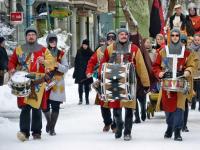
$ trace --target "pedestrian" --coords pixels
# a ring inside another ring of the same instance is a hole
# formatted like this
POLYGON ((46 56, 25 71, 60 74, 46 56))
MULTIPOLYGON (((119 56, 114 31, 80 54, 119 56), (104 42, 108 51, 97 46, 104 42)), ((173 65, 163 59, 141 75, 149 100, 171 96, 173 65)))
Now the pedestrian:
MULTIPOLYGON (((38 80, 45 75, 45 73, 49 70, 53 70, 54 66, 54 61, 52 56, 49 50, 41 45, 37 43, 38 34, 35 28, 34 27, 30 27, 26 29, 25 34, 26 43, 17 47, 16 48, 10 58, 8 66, 10 74, 14 74, 14 72, 21 71, 25 71, 36 76, 36 79, 39 78, 38 80)), ((21 141, 25 141, 29 139, 30 133, 30 129, 32 132, 33 139, 41 139, 42 127, 42 117, 41 108, 42 100, 46 98, 42 97, 44 96, 45 85, 44 81, 46 81, 47 77, 44 78, 42 78, 41 82, 37 83, 33 81, 31 84, 31 89, 33 88, 30 95, 26 97, 18 97, 18 106, 21 110, 19 124, 20 130, 17 134, 18 139, 21 141)))
MULTIPOLYGON (((193 54, 182 46, 180 39, 181 34, 179 29, 172 29, 171 34, 169 46, 159 52, 156 61, 153 65, 153 70, 157 78, 165 80, 165 78, 172 79, 177 79, 173 76, 179 77, 180 76, 184 76, 191 84, 192 75, 194 71, 195 67, 195 59, 196 59, 193 54)), ((165 112, 166 117, 167 129, 164 135, 164 138, 171 138, 172 136, 173 131, 174 133, 174 140, 177 141, 182 141, 181 130, 183 128, 184 118, 185 102, 188 95, 188 94, 183 91, 184 92, 173 92, 162 88, 160 92, 160 96, 158 100, 157 106, 162 108, 165 112)), ((190 95, 193 90, 191 87, 187 92, 188 92, 190 95)), ((170 86, 169 84, 165 86, 170 86)))
MULTIPOLYGON (((96 71, 94 72, 99 72, 99 67, 101 61, 104 55, 104 52, 107 47, 108 46, 114 42, 115 42, 116 38, 116 36, 115 32, 111 32, 111 31, 107 33, 106 40, 107 40, 106 43, 108 44, 100 46, 92 56, 88 62, 86 73, 88 78, 91 77, 91 76, 95 69, 96 71), (98 67, 96 67, 97 65, 98 67)), ((101 113, 103 120, 104 123, 103 132, 108 132, 110 129, 111 128, 114 133, 116 130, 116 124, 114 120, 115 119, 111 117, 113 116, 111 113, 110 108, 105 105, 103 105, 101 98, 100 82, 100 75, 99 73, 97 78, 99 79, 97 82, 95 82, 94 86, 97 85, 97 91, 99 91, 96 96, 95 104, 96 102, 96 104, 101 106, 101 113)))
MULTIPOLYGON (((122 28, 118 30, 117 41, 107 47, 104 53, 104 56, 101 63, 102 64, 106 62, 115 63, 119 64, 122 60, 118 60, 118 58, 124 58, 123 61, 124 63, 131 62, 135 64, 137 74, 141 80, 142 84, 145 88, 147 90, 149 89, 150 83, 147 69, 146 68, 141 52, 137 46, 133 44, 129 41, 129 34, 127 30, 123 28, 122 28), (127 56, 125 54, 131 54, 127 56), (118 54, 121 56, 116 56, 118 54)), ((108 107, 113 108, 114 110, 114 117, 116 122, 116 126, 117 128, 115 133, 115 137, 116 139, 121 138, 123 127, 124 129, 124 140, 128 141, 131 140, 131 134, 133 118, 133 112, 135 101, 133 100, 127 100, 116 99, 118 100, 108 101, 107 103, 108 107), (122 110, 123 106, 125 109, 125 123, 123 123, 122 114, 122 110)), ((115 91, 116 93, 114 94, 120 94, 120 91, 115 91)))
POLYGON ((6 75, 8 70, 8 56, 6 50, 4 46, 5 46, 5 41, 4 37, 0 37, 0 86, 4 85, 5 83, 4 81, 9 79, 5 79, 9 77, 6 75))
POLYGON ((58 49, 57 45, 58 41, 56 34, 52 33, 50 33, 47 37, 46 41, 47 43, 48 49, 50 50, 51 54, 54 58, 56 63, 54 70, 52 71, 53 75, 53 77, 55 80, 56 84, 48 91, 49 93, 49 97, 47 103, 47 108, 43 110, 47 123, 46 128, 46 132, 50 134, 52 136, 56 135, 55 128, 57 120, 59 115, 60 109, 60 104, 66 101, 65 88, 64 75, 68 70, 68 63, 67 59, 66 52, 63 50, 58 49))
POLYGON ((78 84, 79 101, 78 105, 82 104, 83 100, 83 88, 84 88, 86 104, 88 105, 89 103, 89 96, 90 86, 93 82, 93 78, 87 78, 86 73, 87 65, 90 58, 93 54, 93 52, 89 46, 89 41, 90 40, 86 39, 82 41, 82 45, 81 45, 80 49, 78 49, 75 59, 75 61, 74 65, 75 65, 74 69, 73 78, 75 78, 75 83, 78 84))

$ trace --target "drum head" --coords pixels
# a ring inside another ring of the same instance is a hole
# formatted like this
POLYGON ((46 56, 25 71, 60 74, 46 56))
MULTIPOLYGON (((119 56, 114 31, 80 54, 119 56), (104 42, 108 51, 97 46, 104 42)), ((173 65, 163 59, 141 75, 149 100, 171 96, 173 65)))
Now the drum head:
POLYGON ((28 73, 24 71, 17 71, 17 73, 16 71, 12 77, 11 76, 11 81, 15 83, 22 83, 27 82, 31 79, 25 77, 25 75, 29 74, 28 73))

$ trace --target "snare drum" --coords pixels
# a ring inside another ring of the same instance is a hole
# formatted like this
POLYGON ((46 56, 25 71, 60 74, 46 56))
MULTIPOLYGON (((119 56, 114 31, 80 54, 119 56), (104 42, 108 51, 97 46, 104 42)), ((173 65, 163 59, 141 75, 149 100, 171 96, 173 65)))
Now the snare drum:
POLYGON ((168 91, 179 92, 186 93, 188 92, 190 87, 189 88, 189 83, 186 79, 182 78, 173 79, 171 78, 164 78, 162 81, 162 85, 164 90, 168 91))
POLYGON ((136 98, 136 77, 135 68, 133 64, 131 63, 123 64, 119 64, 105 63, 102 65, 101 76, 101 87, 102 99, 106 101, 119 100, 135 100, 136 98))
POLYGON ((31 80, 28 78, 24 76, 28 75, 28 73, 24 71, 18 71, 17 72, 16 71, 12 77, 11 76, 11 80, 10 80, 8 85, 9 85, 12 90, 11 91, 12 94, 17 96, 18 97, 25 97, 29 96, 29 95, 31 92, 31 80))

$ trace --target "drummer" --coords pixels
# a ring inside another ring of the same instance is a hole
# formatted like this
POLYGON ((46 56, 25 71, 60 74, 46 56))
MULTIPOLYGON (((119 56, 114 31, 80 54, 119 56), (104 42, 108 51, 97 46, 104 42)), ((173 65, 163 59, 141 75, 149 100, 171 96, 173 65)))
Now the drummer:
MULTIPOLYGON (((10 58, 8 66, 10 74, 12 74, 17 71, 22 71, 22 70, 37 76, 44 76, 46 70, 53 70, 54 68, 54 59, 48 49, 39 44, 38 45, 37 39, 38 35, 36 30, 34 27, 30 27, 26 29, 25 33, 26 43, 17 47, 10 58)), ((18 106, 21 110, 20 116, 20 120, 19 127, 20 125, 20 130, 17 134, 18 139, 21 141, 25 141, 29 139, 30 133, 30 129, 32 132, 33 139, 41 139, 42 119, 42 115, 40 107, 42 102, 44 90, 45 86, 43 81, 39 84, 32 84, 32 87, 34 90, 37 86, 37 90, 35 90, 31 91, 31 94, 27 97, 19 97, 17 98, 18 102, 18 106), (32 118, 31 115, 31 109, 32 111, 32 118)))
MULTIPOLYGON (((95 67, 98 73, 99 66, 99 65, 104 54, 104 52, 107 46, 108 46, 114 42, 115 42, 116 38, 116 33, 112 31, 111 31, 109 32, 108 32, 106 37, 106 41, 105 45, 100 46, 91 57, 89 61, 88 62, 86 73, 88 78, 90 78, 95 69, 95 67), (98 67, 96 67, 97 65, 98 67)), ((114 119, 112 119, 112 114, 110 108, 106 107, 108 106, 103 104, 100 99, 100 94, 99 92, 96 96, 95 103, 96 104, 101 106, 101 113, 103 120, 104 123, 103 132, 107 132, 111 129, 114 134, 116 130, 116 124, 114 119)), ((99 85, 100 88, 99 82, 100 83, 98 79, 93 85, 99 85)), ((100 78, 100 75, 97 76, 100 78)))
MULTIPOLYGON (((170 41, 169 46, 167 46, 159 52, 155 62, 153 66, 153 71, 155 74, 157 78, 161 79, 165 77, 170 78, 174 78, 177 74, 182 75, 188 80, 191 80, 192 76, 195 66, 195 61, 196 57, 181 44, 180 37, 180 31, 177 29, 173 29, 170 34, 170 41), (176 66, 178 67, 173 67, 176 66)), ((185 102, 187 95, 192 93, 192 88, 191 88, 188 93, 189 94, 185 94, 180 92, 172 92, 166 91, 162 89, 162 91, 160 91, 160 95, 158 101, 157 106, 159 107, 161 102, 161 106, 164 111, 165 111, 166 117, 167 129, 164 135, 164 138, 171 138, 172 136, 173 131, 174 133, 174 140, 177 141, 182 141, 181 132, 181 130, 183 126, 183 122, 185 106, 185 102), (162 96, 162 101, 161 99, 162 96)))
MULTIPOLYGON (((102 63, 107 62, 114 63, 114 62, 118 63, 123 61, 124 62, 133 62, 136 68, 136 71, 142 83, 146 90, 148 90, 150 85, 149 77, 148 74, 140 49, 135 45, 130 43, 129 40, 129 34, 127 30, 128 29, 122 28, 118 30, 118 38, 116 42, 112 44, 107 47, 104 53, 104 57, 102 59, 101 66, 102 68, 102 63), (115 57, 116 52, 117 53, 124 58, 122 59, 124 60, 117 60, 118 57, 115 57), (123 54, 130 54, 130 57, 125 58, 127 57, 123 54)), ((106 104, 111 108, 114 108, 114 118, 116 122, 117 129, 115 133, 115 138, 117 139, 121 137, 123 128, 124 128, 124 140, 128 141, 131 140, 132 121, 133 119, 133 109, 135 109, 135 100, 127 100, 122 101, 121 99, 119 100, 111 101, 106 104), (125 124, 123 123, 122 116, 122 107, 126 108, 125 109, 125 124)))

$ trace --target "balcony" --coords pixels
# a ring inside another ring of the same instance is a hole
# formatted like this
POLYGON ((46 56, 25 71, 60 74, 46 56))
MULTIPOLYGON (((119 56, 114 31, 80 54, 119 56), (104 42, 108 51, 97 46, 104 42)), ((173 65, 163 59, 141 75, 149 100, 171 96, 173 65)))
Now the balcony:
MULTIPOLYGON (((68 5, 70 4, 70 0, 48 0, 49 4, 55 5, 54 4, 63 6, 68 5)), ((34 5, 36 5, 37 7, 38 4, 46 2, 46 0, 35 0, 34 5)))
POLYGON ((73 5, 78 8, 81 8, 82 10, 82 8, 96 11, 97 9, 97 0, 70 0, 72 5, 73 5))

